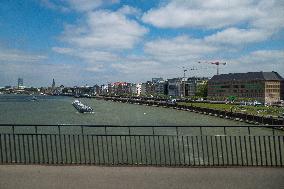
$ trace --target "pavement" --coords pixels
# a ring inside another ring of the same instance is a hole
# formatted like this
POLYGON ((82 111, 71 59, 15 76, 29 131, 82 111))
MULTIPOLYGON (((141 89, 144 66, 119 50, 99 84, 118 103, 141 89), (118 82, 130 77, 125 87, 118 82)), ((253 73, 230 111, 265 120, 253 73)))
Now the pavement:
POLYGON ((158 189, 186 189, 190 188, 195 189, 250 189, 279 189, 284 188, 284 168, 254 168, 250 167, 242 168, 178 168, 152 167, 111 167, 89 166, 52 166, 30 165, 0 165, 0 189, 80 189, 130 189, 149 189, 153 188, 158 189))

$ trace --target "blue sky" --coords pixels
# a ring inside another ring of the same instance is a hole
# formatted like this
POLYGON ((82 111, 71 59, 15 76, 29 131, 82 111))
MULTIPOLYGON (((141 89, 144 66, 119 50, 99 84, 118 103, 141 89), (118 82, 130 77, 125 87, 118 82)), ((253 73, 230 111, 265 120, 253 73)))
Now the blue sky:
POLYGON ((17 77, 23 77, 26 86, 44 86, 51 85, 52 77, 60 84, 70 86, 87 84, 91 85, 117 81, 142 82, 149 80, 153 77, 160 77, 169 78, 183 76, 182 67, 198 69, 187 72, 187 76, 213 76, 216 72, 214 65, 196 63, 200 61, 206 62, 215 61, 227 62, 226 66, 221 67, 221 73, 256 71, 277 71, 284 77, 284 3, 277 0, 209 0, 205 1, 197 0, 105 0, 27 0, 23 1, 4 0, 0 1, 0 86, 9 85, 16 85, 17 77))

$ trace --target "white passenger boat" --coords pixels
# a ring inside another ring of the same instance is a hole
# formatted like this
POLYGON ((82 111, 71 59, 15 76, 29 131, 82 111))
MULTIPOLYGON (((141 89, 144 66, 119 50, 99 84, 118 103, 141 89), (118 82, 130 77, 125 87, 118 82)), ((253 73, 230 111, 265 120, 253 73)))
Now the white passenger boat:
POLYGON ((78 100, 74 100, 76 101, 73 101, 72 105, 81 113, 89 113, 93 112, 93 109, 90 107, 86 105, 85 105, 78 100))

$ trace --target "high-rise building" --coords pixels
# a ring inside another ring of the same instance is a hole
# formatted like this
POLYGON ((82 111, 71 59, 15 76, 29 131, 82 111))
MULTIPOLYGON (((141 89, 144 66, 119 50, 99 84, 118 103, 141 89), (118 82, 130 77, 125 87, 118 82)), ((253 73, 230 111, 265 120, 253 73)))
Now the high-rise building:
POLYGON ((23 78, 18 78, 18 87, 17 85, 18 89, 19 89, 23 87, 24 85, 23 78))

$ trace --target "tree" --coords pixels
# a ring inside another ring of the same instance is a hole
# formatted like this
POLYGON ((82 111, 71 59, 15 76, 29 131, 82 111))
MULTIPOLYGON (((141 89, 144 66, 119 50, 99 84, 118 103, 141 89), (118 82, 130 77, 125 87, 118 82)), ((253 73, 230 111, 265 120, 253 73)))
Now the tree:
POLYGON ((205 97, 207 97, 208 91, 208 82, 203 83, 205 84, 201 84, 197 85, 196 96, 205 97))

